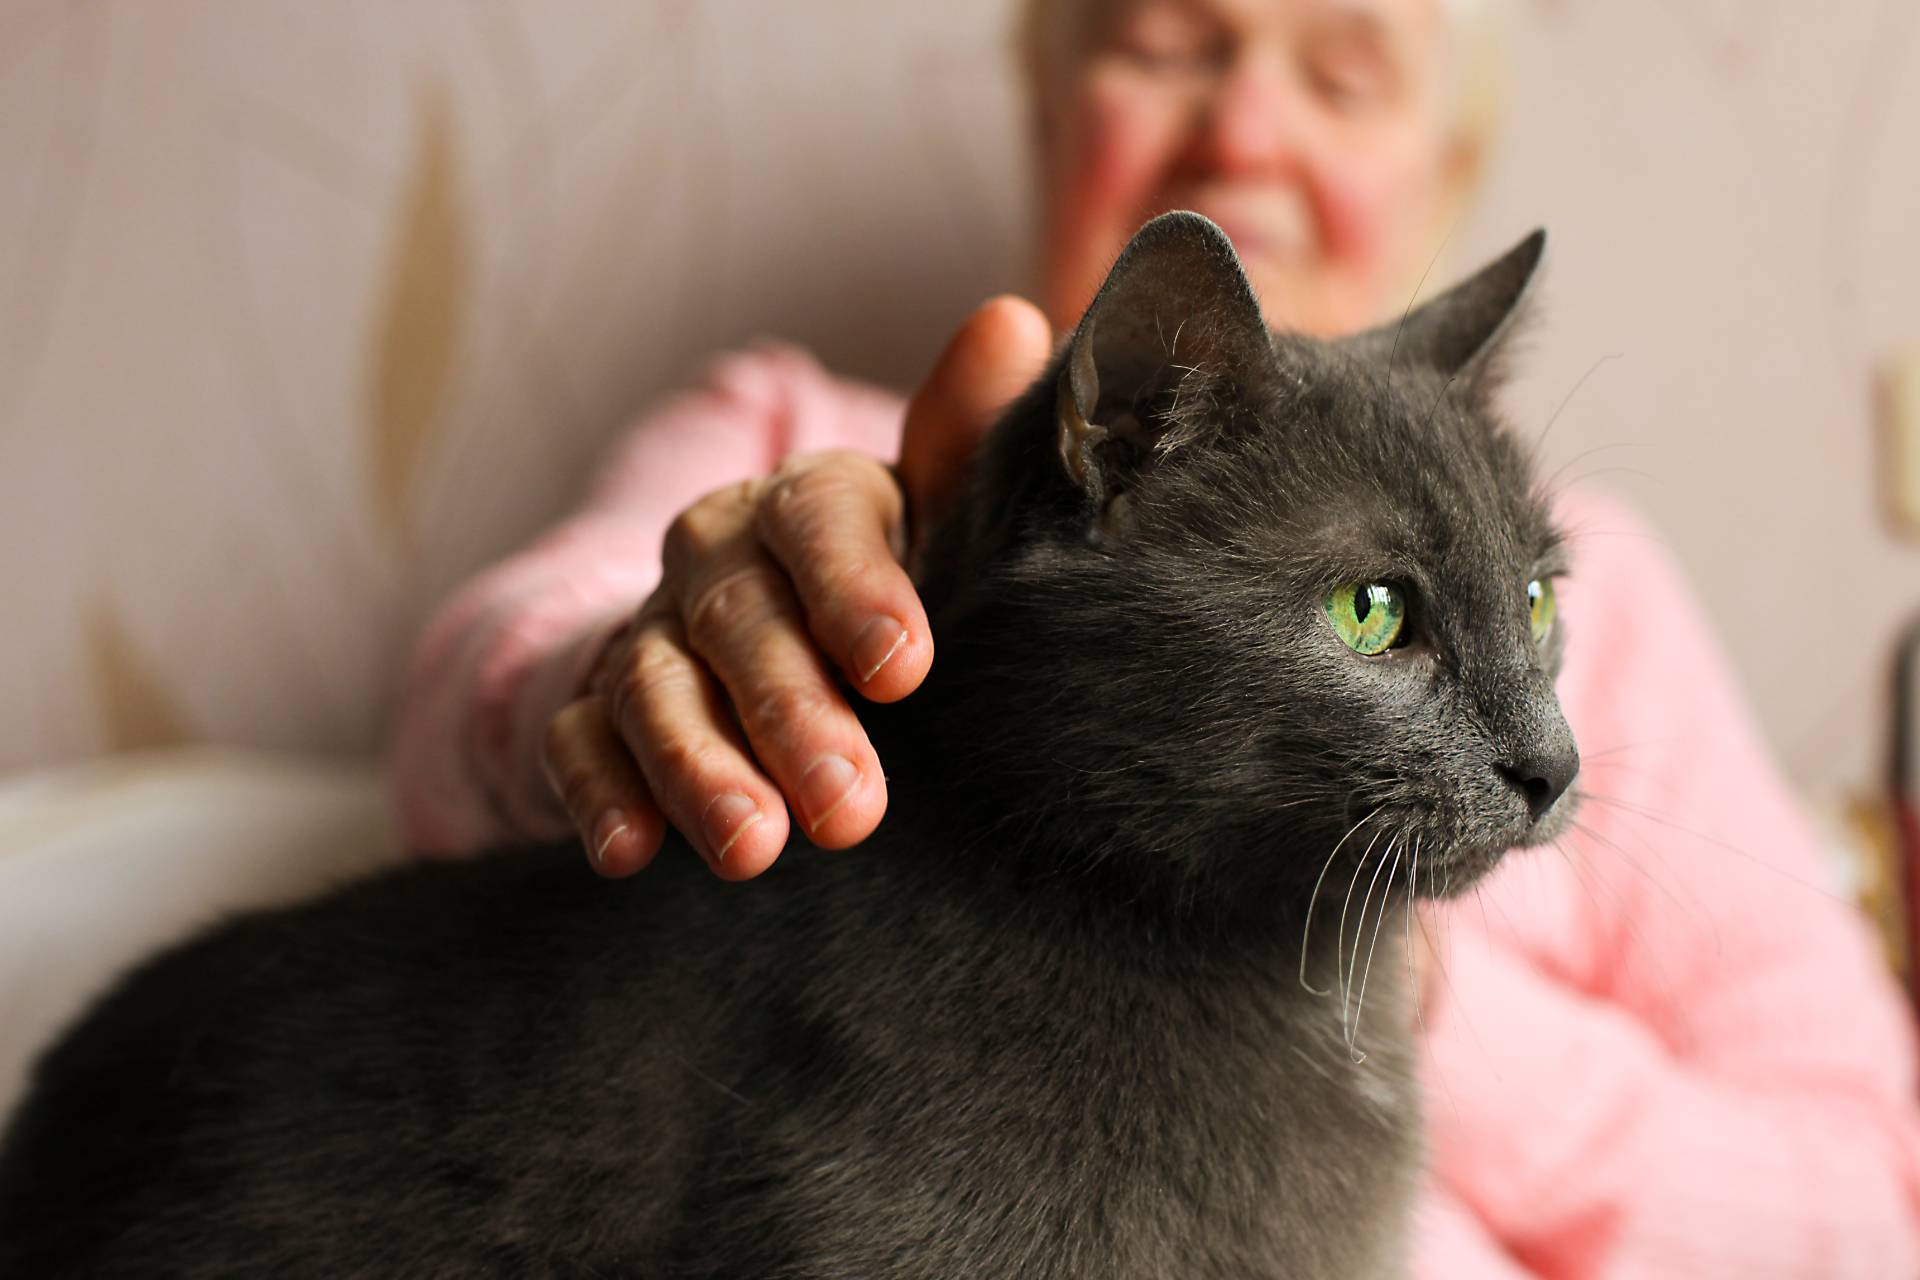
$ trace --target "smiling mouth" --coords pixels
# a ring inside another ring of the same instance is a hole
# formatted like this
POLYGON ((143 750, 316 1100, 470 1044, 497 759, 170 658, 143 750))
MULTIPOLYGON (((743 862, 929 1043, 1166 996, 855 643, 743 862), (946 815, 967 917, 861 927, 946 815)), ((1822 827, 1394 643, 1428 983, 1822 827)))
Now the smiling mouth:
POLYGON ((1309 216, 1299 193, 1274 190, 1214 189, 1197 190, 1186 193, 1180 207, 1188 207, 1217 222, 1243 257, 1256 257, 1272 262, 1304 256, 1313 240, 1309 216))

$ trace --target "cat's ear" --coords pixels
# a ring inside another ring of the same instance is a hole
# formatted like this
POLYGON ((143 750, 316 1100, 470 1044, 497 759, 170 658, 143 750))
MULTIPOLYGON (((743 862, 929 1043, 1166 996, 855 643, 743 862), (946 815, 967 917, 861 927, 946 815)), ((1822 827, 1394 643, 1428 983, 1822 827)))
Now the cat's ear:
POLYGON ((1347 341, 1364 356, 1392 368, 1429 367, 1451 380, 1460 379, 1484 391, 1499 380, 1499 355, 1544 255, 1547 233, 1540 228, 1473 276, 1411 311, 1399 322, 1371 330, 1347 341))
POLYGON ((1072 336, 1056 392, 1059 455, 1070 478, 1103 507, 1124 489, 1129 473, 1180 443, 1184 433, 1192 432, 1230 384, 1270 365, 1273 348, 1261 309, 1228 237, 1217 225, 1199 214, 1181 211, 1161 215, 1146 224, 1126 246, 1072 336))

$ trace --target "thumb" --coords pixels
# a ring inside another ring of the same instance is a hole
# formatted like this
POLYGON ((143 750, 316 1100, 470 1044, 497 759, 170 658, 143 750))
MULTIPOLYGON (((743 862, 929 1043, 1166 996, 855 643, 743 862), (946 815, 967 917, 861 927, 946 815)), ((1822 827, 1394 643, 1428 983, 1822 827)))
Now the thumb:
POLYGON ((1052 334, 1046 318, 1034 304, 1011 294, 989 299, 967 318, 946 347, 934 369, 910 401, 906 414, 898 472, 920 526, 951 497, 980 438, 999 415, 1043 369, 1051 352, 1052 334))

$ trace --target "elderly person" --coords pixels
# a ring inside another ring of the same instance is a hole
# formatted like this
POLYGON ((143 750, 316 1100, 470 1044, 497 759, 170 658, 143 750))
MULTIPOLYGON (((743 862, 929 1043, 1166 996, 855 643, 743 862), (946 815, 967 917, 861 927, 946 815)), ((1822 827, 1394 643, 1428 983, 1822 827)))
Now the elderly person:
MULTIPOLYGON (((816 845, 845 848, 872 832, 886 808, 885 774, 846 699, 908 697, 933 662, 935 641, 901 562, 912 523, 943 501, 974 437, 1045 361, 1054 331, 1070 327, 1125 239, 1150 214, 1180 206, 1209 214, 1234 238, 1273 324, 1330 336, 1377 322, 1403 308, 1475 173, 1477 132, 1461 118, 1458 68, 1471 42, 1460 11, 1437 0, 1038 0, 1026 27, 1040 165, 1040 309, 1014 298, 991 301, 965 323, 911 403, 833 378, 803 352, 773 345, 719 360, 703 384, 646 415, 610 456, 585 507, 531 548, 481 576, 442 610, 420 646, 397 739, 394 774, 404 830, 415 849, 439 855, 575 831, 602 875, 638 872, 672 824, 721 877, 749 879, 776 859, 797 820, 816 845)), ((1588 497, 1561 501, 1577 557, 1560 606, 1571 627, 1561 699, 1589 760, 1581 827, 1561 848, 1511 857, 1475 898, 1433 912, 1441 940, 1421 1015, 1431 1162, 1415 1234, 1415 1271, 1424 1277, 1893 1276, 1920 1274, 1920 1142, 1910 1030, 1859 919, 1821 891, 1814 838, 1765 752, 1695 602, 1649 539, 1618 536, 1629 518, 1588 497)))

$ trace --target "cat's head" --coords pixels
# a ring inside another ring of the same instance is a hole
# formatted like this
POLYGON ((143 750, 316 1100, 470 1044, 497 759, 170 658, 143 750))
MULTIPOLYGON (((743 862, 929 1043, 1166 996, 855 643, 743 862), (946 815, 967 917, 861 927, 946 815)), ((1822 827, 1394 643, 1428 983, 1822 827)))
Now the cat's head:
POLYGON ((1015 405, 981 449, 971 499, 935 536, 924 581, 942 651, 931 687, 944 712, 965 722, 950 735, 950 767, 1007 832, 1080 857, 1176 875, 1198 890, 1265 896, 1307 891, 1326 870, 1398 853, 1427 895, 1463 889, 1512 847, 1550 840, 1567 821, 1578 755, 1552 686, 1564 638, 1551 587, 1567 565, 1545 498, 1490 405, 1512 316, 1543 252, 1541 233, 1395 325, 1333 343, 1270 333, 1228 239, 1202 216, 1177 212, 1154 219, 1133 239, 1049 372, 1015 405))

